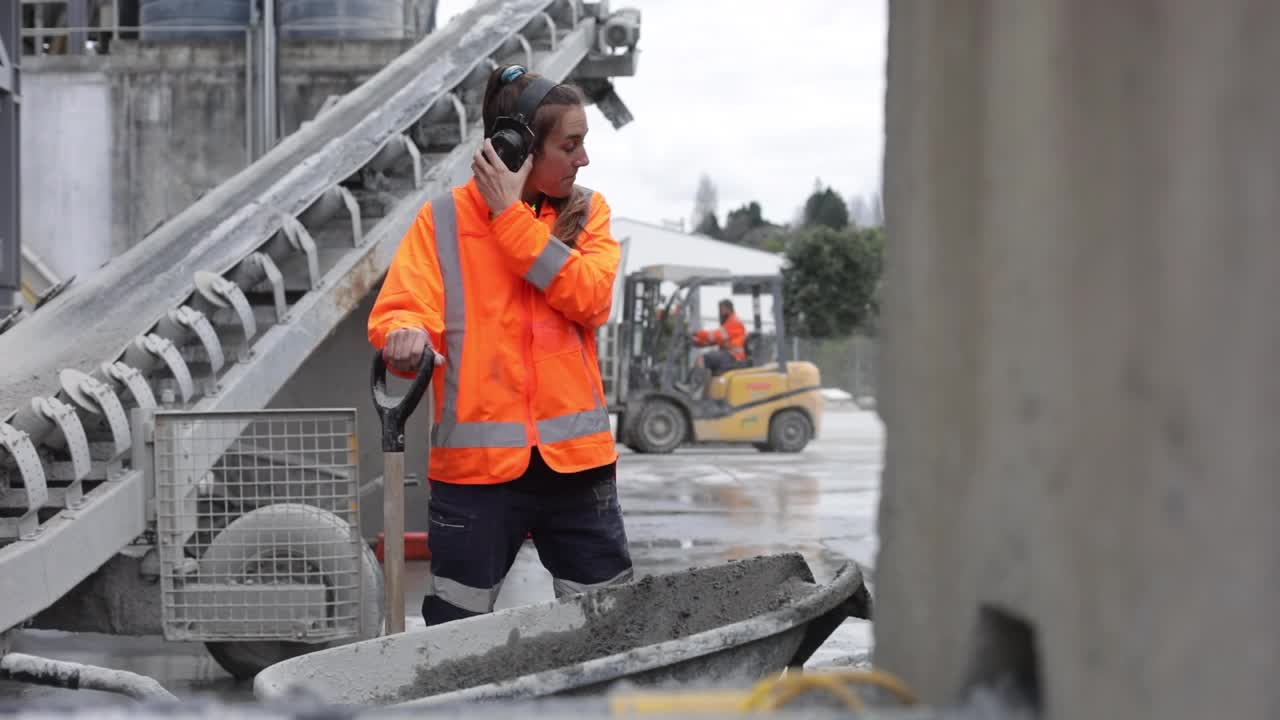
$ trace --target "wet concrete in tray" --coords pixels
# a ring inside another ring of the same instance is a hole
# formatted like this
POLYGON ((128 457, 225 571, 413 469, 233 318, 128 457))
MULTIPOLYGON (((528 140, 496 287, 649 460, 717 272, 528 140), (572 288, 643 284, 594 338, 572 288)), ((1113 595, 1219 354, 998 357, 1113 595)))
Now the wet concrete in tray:
MULTIPOLYGON (((870 578, 878 546, 875 531, 883 439, 883 427, 873 413, 832 409, 825 418, 824 436, 799 455, 764 454, 749 448, 687 448, 667 456, 622 455, 618 486, 638 577, 724 563, 765 554, 794 551, 804 557, 818 582, 828 582, 845 561, 857 561, 870 578)), ((182 699, 211 696, 230 701, 253 699, 249 684, 236 684, 198 644, 166 643, 157 638, 127 638, 41 631, 18 633, 12 650, 141 673, 155 678, 182 699)), ((498 609, 553 599, 551 576, 541 567, 531 543, 525 544, 499 595, 498 609)), ((809 665, 862 664, 871 645, 870 623, 849 619, 813 657, 809 665)), ((90 691, 66 691, 0 682, 0 701, 28 698, 121 702, 113 696, 90 691)), ((407 627, 422 626, 418 613, 429 576, 426 563, 410 563, 406 580, 407 627)))
POLYGON ((488 651, 423 667, 414 681, 383 702, 398 702, 512 679, 527 674, 535 674, 688 636, 782 609, 818 590, 803 562, 796 554, 778 554, 659 577, 647 576, 632 584, 603 591, 610 598, 607 602, 582 604, 587 631, 573 630, 525 633, 514 628, 507 644, 488 651))

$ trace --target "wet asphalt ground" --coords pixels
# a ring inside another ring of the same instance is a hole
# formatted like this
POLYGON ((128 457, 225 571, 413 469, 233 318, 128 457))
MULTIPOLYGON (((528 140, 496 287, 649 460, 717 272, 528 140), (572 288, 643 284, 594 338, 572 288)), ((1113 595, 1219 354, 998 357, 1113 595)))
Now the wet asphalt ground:
MULTIPOLYGON (((877 550, 876 522, 884 430, 875 413, 833 408, 826 413, 822 436, 799 455, 761 453, 751 448, 687 448, 666 456, 623 455, 619 465, 619 491, 637 575, 664 573, 775 552, 792 551, 803 554, 819 582, 826 582, 845 561, 859 562, 870 579, 877 550)), ((11 650, 63 660, 93 664, 152 676, 183 700, 212 696, 224 701, 252 700, 251 686, 234 682, 198 644, 166 643, 160 638, 132 638, 29 630, 16 636, 11 650)), ((553 599, 550 576, 541 566, 530 542, 521 552, 498 597, 497 609, 553 599)), ((872 642, 870 623, 849 619, 809 662, 811 666, 865 664, 872 642)), ((31 699, 118 701, 115 696, 89 691, 71 691, 0 682, 0 701, 31 699)), ((426 563, 410 563, 406 574, 407 628, 422 626, 418 614, 429 574, 426 563)))

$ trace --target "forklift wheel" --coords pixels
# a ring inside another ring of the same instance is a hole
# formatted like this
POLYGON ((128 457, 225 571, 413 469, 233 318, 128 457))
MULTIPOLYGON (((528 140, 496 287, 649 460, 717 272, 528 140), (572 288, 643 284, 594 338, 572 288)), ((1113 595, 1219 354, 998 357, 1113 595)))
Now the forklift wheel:
POLYGON ((670 401, 662 399, 653 399, 647 403, 640 413, 635 424, 630 431, 631 439, 636 450, 642 453, 664 454, 671 453, 685 441, 688 433, 688 423, 682 410, 670 401))
POLYGON ((774 415, 770 423, 768 446, 774 451, 789 453, 797 453, 803 450, 813 436, 812 426, 807 416, 799 410, 784 410, 774 415))

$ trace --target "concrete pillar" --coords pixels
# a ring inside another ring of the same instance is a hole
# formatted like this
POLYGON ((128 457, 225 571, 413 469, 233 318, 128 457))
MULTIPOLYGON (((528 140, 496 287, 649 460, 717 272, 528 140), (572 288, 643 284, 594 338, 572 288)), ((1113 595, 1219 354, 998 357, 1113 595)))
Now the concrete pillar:
POLYGON ((1279 4, 1244 0, 1113 3, 1052 0, 965 3, 899 0, 891 4, 886 128, 887 275, 880 407, 888 429, 877 569, 876 664, 901 675, 929 701, 953 700, 972 684, 1004 675, 1037 692, 1049 718, 1280 717, 1280 384, 1280 178, 1279 4))

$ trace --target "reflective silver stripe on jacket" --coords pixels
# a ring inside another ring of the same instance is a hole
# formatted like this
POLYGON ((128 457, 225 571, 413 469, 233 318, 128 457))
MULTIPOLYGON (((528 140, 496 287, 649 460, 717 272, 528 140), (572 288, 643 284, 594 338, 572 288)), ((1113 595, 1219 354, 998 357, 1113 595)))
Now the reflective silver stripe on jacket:
MULTIPOLYGON (((571 249, 566 243, 553 235, 543 250, 525 275, 525 279, 536 287, 545 292, 558 275, 571 256, 571 249)), ((591 205, 594 192, 588 188, 579 188, 584 194, 587 210, 579 223, 578 232, 583 231, 591 213, 591 205)))
POLYGON ((598 406, 591 409, 564 415, 554 418, 539 421, 537 425, 541 440, 548 443, 555 443, 578 438, 610 430, 608 415, 603 408, 598 406))
POLYGON ((525 275, 525 279, 544 293, 571 256, 571 250, 566 244, 553 235, 549 239, 547 244, 525 275))
MULTIPOLYGON (((466 308, 464 276, 462 271, 456 205, 450 192, 432 200, 437 251, 445 292, 445 333, 446 359, 444 399, 440 422, 432 428, 432 445, 443 448, 516 448, 529 446, 526 425, 516 422, 459 422, 457 416, 458 397, 466 331, 466 308)), ((537 425, 541 441, 548 443, 563 442, 610 430, 607 409, 593 385, 593 395, 597 404, 591 409, 539 421, 537 425)), ((548 285, 563 266, 561 262, 546 280, 548 285)), ((589 368, 583 347, 584 367, 589 368)), ((548 248, 562 242, 553 239, 548 248)), ((591 202, 591 194, 588 190, 587 201, 591 202)), ((568 248, 564 246, 566 260, 568 248)))
POLYGON ((524 447, 528 445, 526 429, 523 423, 499 422, 459 422, 457 418, 457 403, 465 341, 466 305, 457 224, 457 212, 452 192, 448 192, 432 200, 437 251, 445 290, 445 335, 446 355, 445 388, 441 422, 432 427, 432 443, 434 447, 451 448, 524 447))

